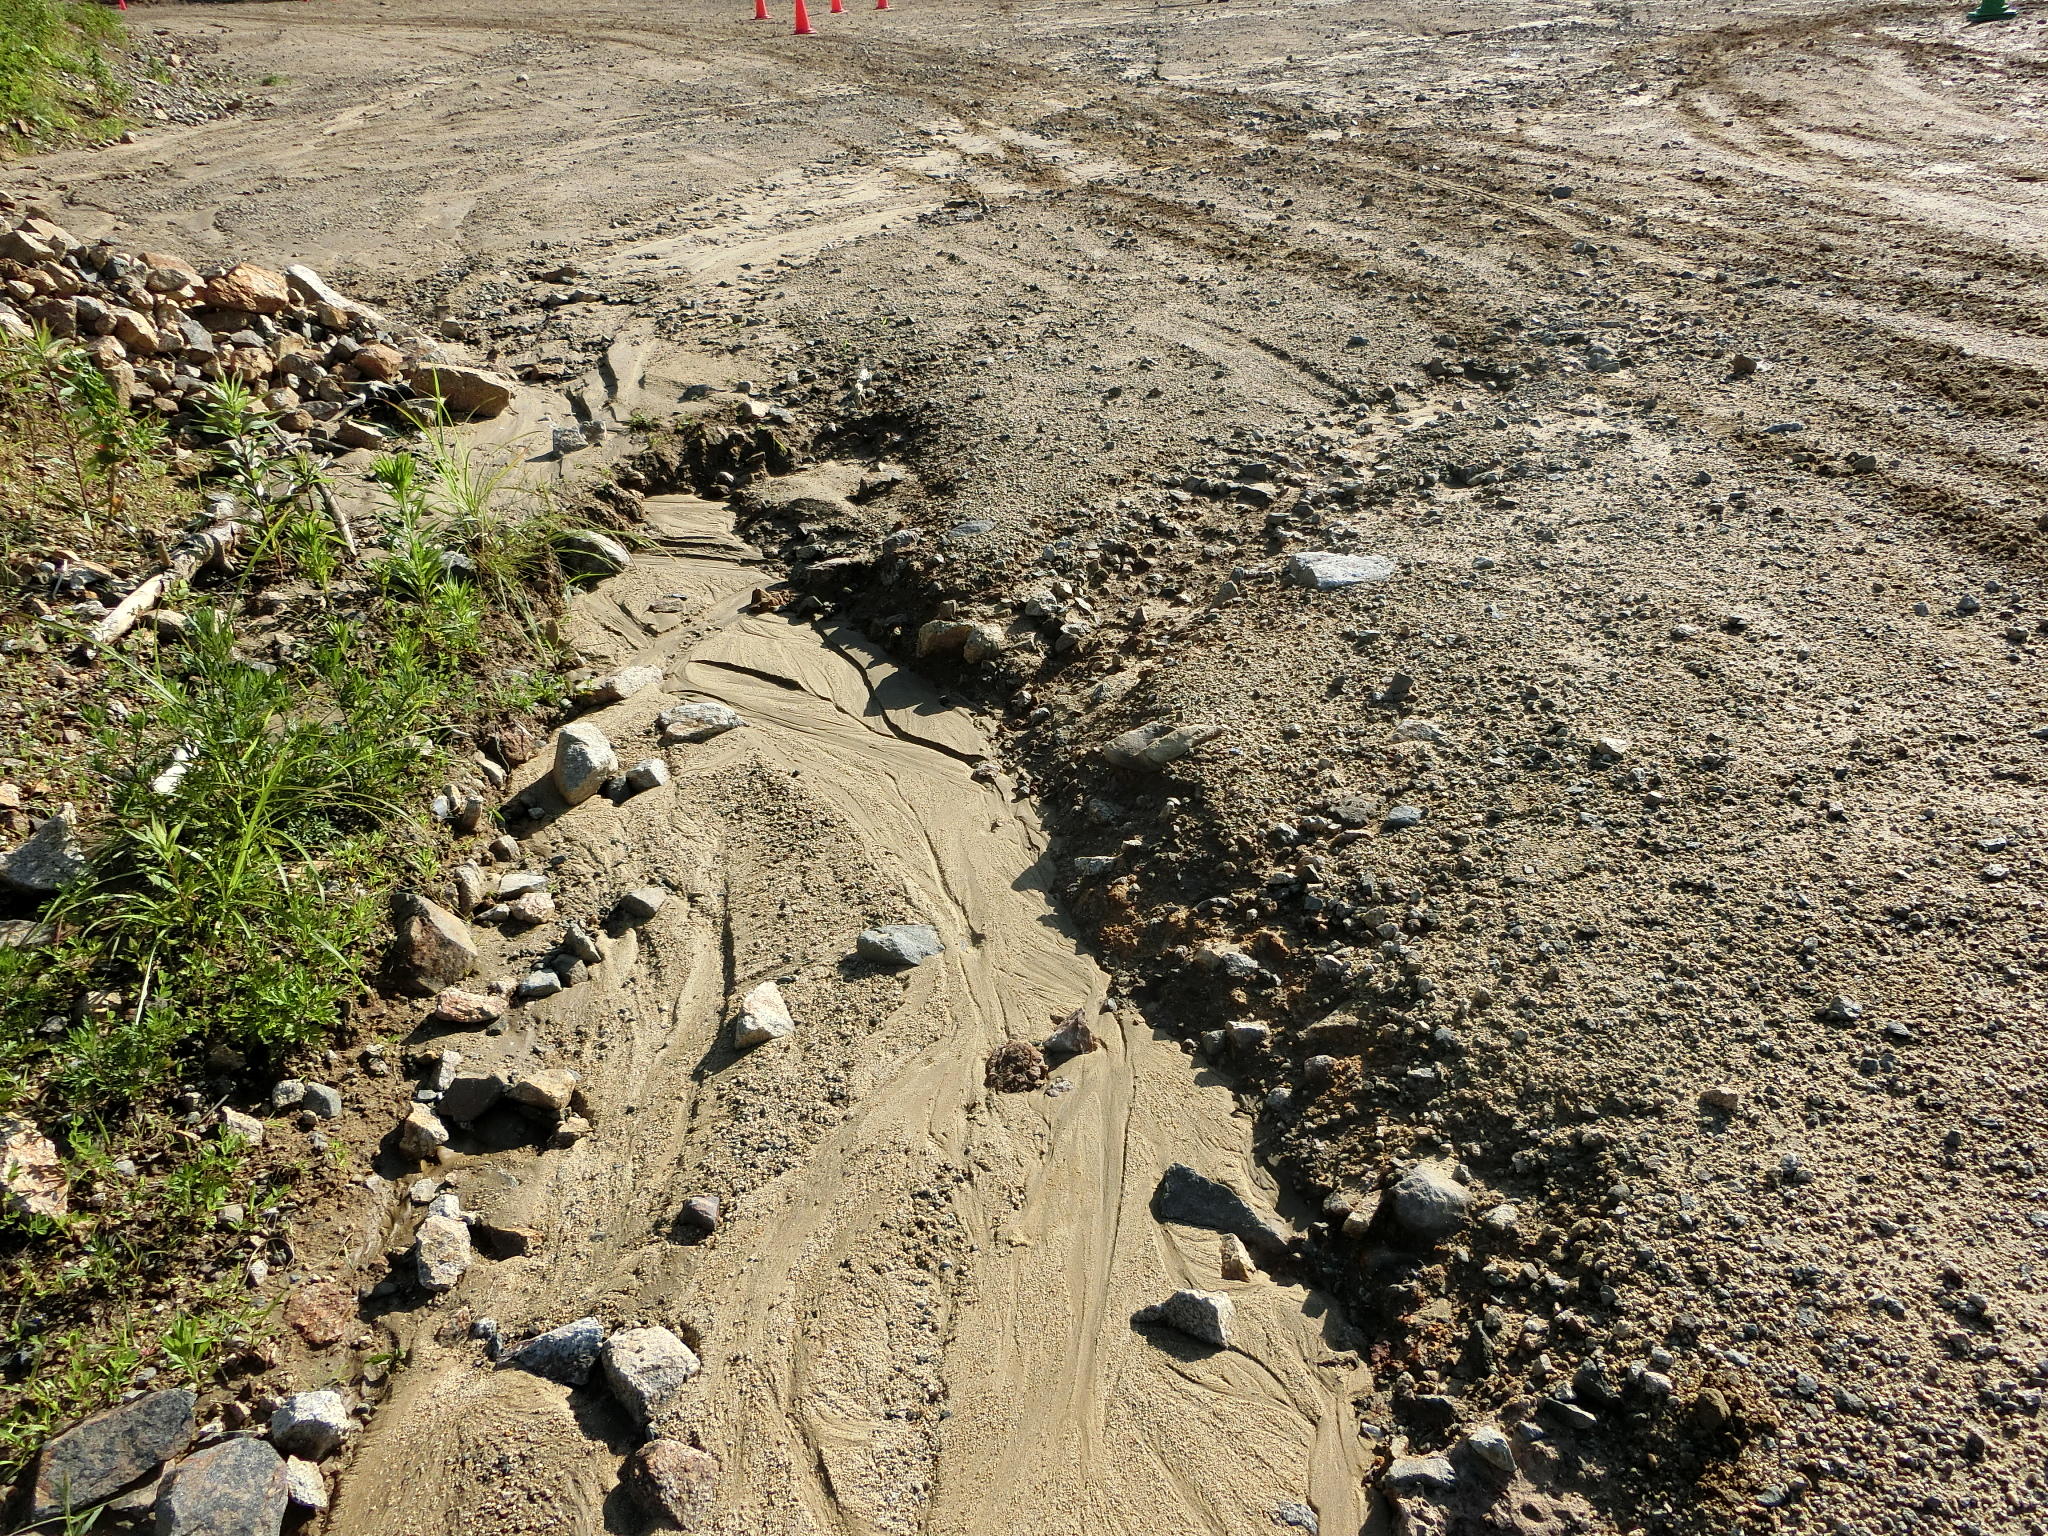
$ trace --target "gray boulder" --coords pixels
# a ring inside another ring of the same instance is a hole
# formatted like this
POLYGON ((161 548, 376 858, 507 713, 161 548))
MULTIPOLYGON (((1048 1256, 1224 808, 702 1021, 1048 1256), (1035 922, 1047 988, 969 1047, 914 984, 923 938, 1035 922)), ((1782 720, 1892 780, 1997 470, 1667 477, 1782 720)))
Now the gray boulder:
POLYGON ((265 1440, 245 1436, 229 1439, 186 1458, 170 1471, 161 1485, 155 1505, 156 1536, 277 1536, 287 1511, 289 1492, 285 1461, 265 1440))
POLYGON ((856 939, 856 951, 861 958, 877 964, 899 968, 912 967, 942 952, 944 947, 934 927, 923 924, 893 924, 862 931, 856 939))
POLYGON ((1229 1331, 1234 1319, 1234 1304, 1229 1296, 1221 1293, 1182 1289, 1162 1303, 1143 1309, 1135 1316, 1134 1321, 1158 1324, 1172 1328, 1198 1341, 1218 1347, 1228 1347, 1229 1331))
POLYGON ((1453 1177, 1448 1167, 1440 1163, 1419 1163, 1391 1189, 1391 1208, 1396 1224, 1409 1236, 1433 1242, 1449 1237, 1464 1228, 1470 1220, 1471 1193, 1453 1177))
POLYGON ((441 1294, 453 1288, 471 1264, 473 1256, 472 1238, 469 1226, 457 1216, 435 1213, 427 1215, 418 1228, 413 1254, 417 1279, 421 1288, 431 1294, 441 1294))
POLYGON ((570 806, 580 804, 598 794, 605 781, 620 771, 617 753, 603 731, 591 722, 575 722, 563 728, 557 739, 551 778, 558 793, 570 806))
POLYGON ((699 1358, 677 1335, 662 1326, 623 1330, 611 1336, 602 1350, 606 1383, 628 1413, 643 1430, 651 1427, 700 1368, 699 1358))
POLYGON ((76 818, 68 805, 46 819, 23 844, 0 859, 0 884, 31 896, 45 897, 57 894, 85 874, 89 862, 76 834, 76 818))
POLYGON ((269 1425, 269 1438, 278 1451, 316 1461, 334 1453, 358 1427, 341 1393, 328 1389, 295 1393, 282 1400, 273 1411, 269 1425))
POLYGON ((184 1387, 152 1392, 84 1420, 46 1443, 36 1461, 28 1493, 29 1521, 41 1522, 103 1502, 122 1490, 153 1475, 164 1462, 178 1456, 191 1444, 195 1431, 196 1393, 184 1387))

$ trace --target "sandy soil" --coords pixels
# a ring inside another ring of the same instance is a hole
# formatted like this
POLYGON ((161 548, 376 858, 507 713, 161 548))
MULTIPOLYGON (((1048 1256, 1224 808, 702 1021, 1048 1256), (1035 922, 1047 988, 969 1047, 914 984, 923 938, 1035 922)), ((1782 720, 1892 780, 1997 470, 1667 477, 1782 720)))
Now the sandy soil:
MULTIPOLYGON (((191 251, 310 261, 466 336, 541 389, 538 411, 666 415, 689 383, 749 381, 829 444, 904 457, 913 477, 853 519, 763 520, 745 530, 793 567, 840 555, 835 644, 756 617, 689 639, 683 679, 762 718, 678 782, 674 819, 566 820, 546 834, 596 873, 687 852, 702 892, 608 1015, 548 1041, 638 1108, 515 1195, 558 1239, 463 1297, 509 1321, 566 1321, 590 1301, 706 1329, 705 1416, 734 1460, 732 1529, 1257 1529, 1288 1499, 1356 1530, 1362 1455, 1440 1448, 1488 1419, 1527 1424, 1519 1470, 1628 1528, 2027 1531, 2042 1529, 2042 772, 2043 22, 1966 29, 1955 7, 1648 9, 1517 2, 1479 15, 1375 4, 974 6, 934 0, 828 18, 809 40, 727 10, 512 4, 482 26, 414 2, 161 11, 283 85, 272 110, 30 168, 75 229, 191 251), (1104 990, 1033 890, 1010 890, 1038 845, 953 752, 979 753, 936 708, 878 732, 861 690, 943 602, 1012 633, 1000 663, 936 669, 953 702, 983 705, 1068 857, 1117 861, 1056 884, 1138 1008, 1064 1098, 981 1101, 972 1066, 989 1042, 1104 990), (1304 1274, 1346 1303, 1371 1370, 1354 1381, 1314 1341, 1317 1301, 1260 1281, 1257 1358, 1175 1363, 1121 1320, 1127 1308, 1214 1258, 1137 1215, 1163 1149, 1192 1146, 1303 1199, 1304 1274), (1438 1252, 1341 1222, 1420 1155, 1449 1157, 1522 1220, 1438 1252), (794 1083, 768 1058, 699 1067, 731 984, 778 966, 823 1022, 794 1083), (826 974, 859 922, 914 913, 990 936, 894 993, 826 974), (1222 723, 1229 733, 1163 778, 1111 773, 1097 748, 1145 720, 1222 723), (1304 547, 1390 555, 1392 581, 1330 594, 1281 586, 1277 561, 1304 547), (743 1215, 714 1251, 672 1251, 653 1233, 700 1186, 734 1191, 743 1215), (1180 1046, 1232 1018, 1275 1029, 1200 1077, 1180 1046), (940 1389, 953 1419, 888 1414, 940 1389), (1245 978, 1207 967, 1220 945, 1258 962, 1245 978), (894 523, 923 531, 907 552, 875 547, 894 523)), ((474 1374, 461 1347, 423 1343, 366 1455, 482 1502, 491 1482, 444 1475, 519 1438, 571 1529, 595 1529, 608 1467, 556 1395, 474 1374)), ((1555 1511, 1399 1500, 1416 1528, 1542 1524, 1555 1511)), ((343 1525, 390 1529, 393 1483, 351 1479, 343 1525)), ((538 1530, 514 1495, 461 1519, 538 1530)), ((642 645, 626 614, 589 633, 619 654, 642 645)))

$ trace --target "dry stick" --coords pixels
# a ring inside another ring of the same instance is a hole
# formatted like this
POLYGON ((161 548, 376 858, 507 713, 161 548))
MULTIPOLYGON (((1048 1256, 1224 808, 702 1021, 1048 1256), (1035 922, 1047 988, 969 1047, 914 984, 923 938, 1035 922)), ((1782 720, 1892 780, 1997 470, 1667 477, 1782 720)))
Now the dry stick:
POLYGON ((328 514, 336 525, 349 555, 353 559, 360 560, 360 553, 350 519, 345 511, 339 504, 324 481, 316 480, 314 484, 328 514))
POLYGON ((188 578, 203 565, 225 556, 238 542, 247 525, 228 519, 186 537, 173 546, 165 570, 144 581, 88 632, 88 642, 94 645, 106 645, 126 634, 144 614, 154 608, 171 585, 188 578))

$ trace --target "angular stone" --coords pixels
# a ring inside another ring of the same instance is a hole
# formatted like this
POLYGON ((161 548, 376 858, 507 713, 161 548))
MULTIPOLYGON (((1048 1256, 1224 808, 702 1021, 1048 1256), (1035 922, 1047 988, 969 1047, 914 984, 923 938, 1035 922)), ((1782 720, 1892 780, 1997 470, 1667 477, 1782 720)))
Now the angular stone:
POLYGON ((340 1092, 331 1086, 317 1083, 310 1083, 305 1086, 303 1102, 306 1110, 322 1120, 331 1120, 339 1117, 344 1106, 340 1092))
POLYGON ((1331 552, 1301 552, 1290 557, 1283 568, 1283 579, 1290 584, 1316 590, 1331 590, 1354 585, 1387 581, 1396 576, 1398 568, 1392 560, 1376 555, 1349 555, 1331 552))
POLYGON ((743 717, 727 705, 714 701, 691 701, 664 710, 655 719, 665 744, 691 743, 705 741, 745 724, 743 717))
POLYGON ((86 1419, 47 1442, 37 1459, 28 1497, 30 1521, 52 1520, 69 1510, 82 1511, 153 1475, 162 1464, 182 1453, 192 1442, 196 1425, 196 1394, 188 1388, 173 1388, 147 1394, 86 1419))
POLYGON ((898 968, 912 967, 942 952, 945 948, 934 927, 922 924, 894 924, 862 931, 856 939, 856 950, 860 957, 874 963, 898 968))
POLYGON ((176 1465, 164 1479, 155 1504, 156 1536, 277 1536, 287 1510, 289 1495, 284 1459, 264 1440, 242 1435, 202 1450, 176 1465))
POLYGON ((0 859, 0 883, 26 895, 42 897, 57 894, 86 873, 90 863, 76 835, 76 815, 68 805, 47 818, 23 844, 0 859))
POLYGON ((1103 755, 1113 766, 1142 771, 1155 771, 1190 754, 1197 747, 1223 734, 1225 727, 1201 724, 1168 727, 1164 722, 1154 722, 1117 737, 1103 749, 1103 755))
POLYGON ((508 1085, 504 1077, 496 1072, 465 1074, 454 1078, 434 1108, 443 1120, 461 1124, 473 1123, 497 1104, 504 1095, 508 1085))
POLYGON ((1168 1326, 1200 1342, 1219 1347, 1228 1347, 1230 1328, 1234 1320, 1234 1305, 1229 1296, 1222 1293, 1181 1290, 1162 1303, 1141 1310, 1134 1320, 1168 1326))
POLYGON ((591 529, 581 529, 563 534, 557 541, 557 556, 563 566, 573 574, 602 577, 616 575, 630 567, 632 560, 631 552, 613 536, 591 529))
POLYGON ((61 1157, 52 1141, 31 1122, 20 1118, 0 1118, 0 1208, 17 1217, 60 1217, 68 1213, 68 1180, 61 1157))
POLYGON ((283 274, 245 262, 240 262, 204 280, 198 296, 201 306, 215 309, 241 311, 253 314, 275 314, 291 307, 292 299, 290 288, 283 274))
POLYGON ((734 1043, 740 1049, 750 1049, 788 1035, 794 1030, 794 1021, 776 984, 772 981, 764 981, 749 991, 742 1000, 732 1027, 734 1043))
POLYGON ((555 995, 563 990, 562 978, 554 971, 549 969, 537 969, 520 980, 516 989, 516 996, 523 1001, 532 1001, 555 995))
POLYGON ((250 1147, 260 1146, 264 1142, 265 1128, 261 1120, 231 1108, 223 1107, 219 1112, 219 1129, 225 1135, 233 1135, 250 1147))
POLYGON ((286 1460, 287 1497, 292 1508, 315 1512, 326 1510, 329 1502, 324 1476, 314 1463, 294 1457, 286 1460))
POLYGON ((1280 1231, 1260 1217, 1242 1197, 1221 1183, 1201 1175, 1187 1165, 1175 1163, 1168 1166, 1156 1188, 1149 1207, 1155 1220, 1234 1234, 1255 1252, 1270 1255, 1286 1249, 1286 1239, 1280 1231))
POLYGON ((600 705, 620 702, 648 689, 660 686, 665 676, 665 670, 657 665, 639 665, 625 668, 618 672, 596 680, 583 695, 584 703, 600 705))
POLYGON ((644 886, 624 892, 617 905, 616 914, 625 922, 637 925, 651 919, 668 899, 668 892, 659 886, 644 886))
POLYGON ((295 1393, 283 1399, 272 1412, 268 1432, 270 1441, 279 1451, 316 1461, 334 1453, 358 1427, 342 1394, 329 1388, 295 1393))
POLYGON ((551 776, 555 789, 570 806, 581 804, 599 792, 605 780, 619 771, 619 761, 615 750, 603 731, 590 722, 575 722, 563 728, 558 736, 551 776))
POLYGON ((638 1426, 650 1429, 700 1368, 699 1358, 677 1335, 663 1327, 626 1329, 612 1335, 603 1348, 603 1365, 608 1386, 638 1426))
POLYGON ((398 1147, 404 1155, 417 1161, 432 1160, 449 1139, 449 1132, 434 1111, 423 1104, 414 1104, 398 1127, 398 1147))
POLYGON ((431 1213, 421 1223, 417 1231, 413 1254, 419 1286, 431 1294, 440 1294, 454 1287, 471 1263, 473 1252, 470 1227, 458 1217, 431 1213))
POLYGON ((482 1027, 501 1019, 507 1011, 507 1000, 499 996, 449 988, 439 993, 436 999, 432 1017, 438 1021, 471 1028, 482 1027))
POLYGON ((1391 1190, 1391 1208, 1396 1223, 1407 1235, 1433 1242, 1451 1236, 1463 1228, 1470 1219, 1471 1193, 1453 1178, 1448 1167, 1439 1163, 1418 1163, 1391 1190))
POLYGON ((669 783, 670 773, 667 763, 662 758, 649 757, 634 764, 626 775, 626 783, 629 791, 637 795, 669 783))
POLYGON ((621 1484, 649 1519, 686 1533, 709 1530, 720 1464, 713 1455, 678 1440, 655 1439, 638 1448, 621 1469, 621 1484))
POLYGON ((421 364, 406 371, 406 383, 419 395, 439 398, 457 417, 490 418, 500 415, 509 407, 516 390, 512 382, 488 371, 459 364, 430 362, 421 364))
POLYGON ((501 1368, 514 1368, 571 1386, 586 1384, 597 1361, 605 1336, 603 1325, 594 1317, 586 1317, 539 1335, 508 1352, 499 1363, 501 1368))
POLYGON ((569 1069, 549 1069, 529 1073, 514 1081, 506 1091, 507 1097, 523 1105, 558 1114, 568 1109, 572 1103, 578 1081, 578 1074, 569 1069))
POLYGON ((454 984, 475 970, 479 953, 467 926, 457 916, 429 900, 415 897, 410 904, 411 909, 401 921, 393 962, 402 979, 417 992, 434 992, 454 984))

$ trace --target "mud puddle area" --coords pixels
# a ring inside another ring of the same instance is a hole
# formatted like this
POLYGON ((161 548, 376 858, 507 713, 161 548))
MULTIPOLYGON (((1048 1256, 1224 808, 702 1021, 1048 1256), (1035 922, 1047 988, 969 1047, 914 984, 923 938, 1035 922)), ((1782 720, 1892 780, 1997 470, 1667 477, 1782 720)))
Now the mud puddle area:
MULTIPOLYGON (((626 762, 666 755, 671 781, 617 804, 599 795, 522 838, 524 867, 545 872, 564 913, 597 916, 624 890, 658 884, 672 893, 652 920, 615 938, 586 983, 514 1011, 505 1032, 441 1035, 469 1070, 573 1069, 594 1131, 566 1150, 458 1136, 432 1181, 494 1227, 532 1235, 526 1255, 476 1264, 449 1298, 385 1315, 406 1359, 341 1485, 331 1529, 358 1534, 642 1530, 645 1518, 617 1482, 638 1436, 597 1380, 576 1389, 490 1364, 482 1318, 509 1344, 589 1314, 614 1327, 662 1324, 695 1343, 704 1368, 654 1432, 699 1443, 722 1463, 711 1530, 759 1532, 1244 1531, 1317 1514, 1325 1531, 1358 1530, 1368 1454, 1350 1405, 1369 1385, 1342 1323, 1317 1295, 1259 1272, 1228 1280, 1218 1233, 1156 1221, 1150 1206, 1163 1171, 1182 1162, 1272 1210, 1231 1093, 1108 989, 1048 893, 1044 835, 1026 807, 973 771, 988 754, 967 716, 849 630, 745 610, 759 575, 720 504, 666 496, 645 508, 657 547, 580 601, 569 637, 600 667, 659 666, 664 682, 592 715, 626 762), (1006 1040, 1038 1041, 1080 1008, 1103 1048, 1065 1061, 1029 1093, 985 1088, 985 1058, 1006 1040), (1134 1312, 1184 1287, 1228 1294, 1236 1311, 1228 1348, 1131 1321, 1134 1312), (851 958, 860 929, 894 921, 932 924, 945 951, 903 972, 851 958), (728 1026, 740 996, 776 980, 797 1024, 792 1034, 741 1054, 728 1026), (655 717, 684 700, 727 704, 747 723, 704 743, 658 748, 655 717), (686 1199, 719 1198, 722 1225, 701 1240, 678 1216, 686 1199)), ((516 936, 496 960, 521 970, 516 936)))

